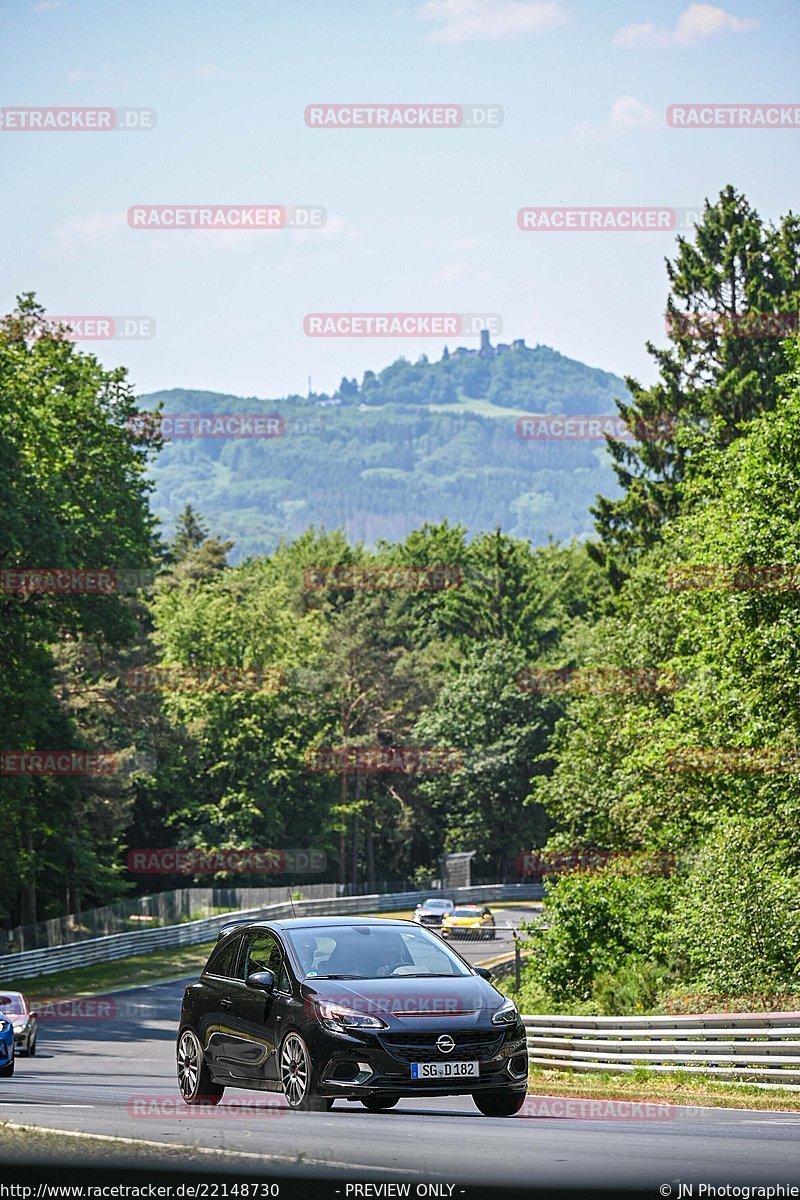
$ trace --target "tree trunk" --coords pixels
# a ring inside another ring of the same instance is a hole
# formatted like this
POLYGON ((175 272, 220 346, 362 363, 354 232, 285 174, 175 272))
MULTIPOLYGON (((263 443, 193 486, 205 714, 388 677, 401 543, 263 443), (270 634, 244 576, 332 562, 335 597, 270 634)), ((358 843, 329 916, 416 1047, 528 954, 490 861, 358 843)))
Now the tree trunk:
POLYGON ((358 883, 359 840, 359 813, 356 809, 353 814, 352 831, 352 852, 351 875, 351 881, 354 893, 358 883))
POLYGON ((27 869, 30 873, 27 880, 20 885, 20 924, 32 924, 37 922, 37 898, 36 883, 32 859, 33 855, 33 841, 29 826, 24 832, 24 847, 28 854, 29 865, 27 869))
POLYGON ((352 837, 352 855, 351 880, 354 892, 358 883, 360 816, 358 805, 360 799, 361 793, 362 778, 360 774, 356 774, 356 807, 353 814, 352 837))
POLYGON ((341 777, 340 802, 342 809, 341 817, 342 825, 339 837, 339 881, 342 885, 346 884, 347 876, 346 816, 345 812, 347 800, 347 778, 346 773, 342 772, 341 777))
POLYGON ((365 828, 365 851, 367 882, 368 888, 371 893, 374 890, 376 881, 375 876, 374 844, 373 827, 373 816, 372 812, 369 808, 365 815, 366 819, 365 828))

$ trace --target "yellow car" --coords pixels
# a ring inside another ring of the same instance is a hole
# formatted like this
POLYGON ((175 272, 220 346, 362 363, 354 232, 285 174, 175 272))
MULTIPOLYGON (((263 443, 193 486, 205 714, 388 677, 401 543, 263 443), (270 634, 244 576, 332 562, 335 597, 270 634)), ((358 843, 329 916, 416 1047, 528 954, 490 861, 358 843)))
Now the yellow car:
POLYGON ((492 940, 496 937, 494 917, 489 908, 476 905, 469 905, 454 909, 443 916, 440 931, 443 938, 467 937, 476 940, 485 938, 492 940))

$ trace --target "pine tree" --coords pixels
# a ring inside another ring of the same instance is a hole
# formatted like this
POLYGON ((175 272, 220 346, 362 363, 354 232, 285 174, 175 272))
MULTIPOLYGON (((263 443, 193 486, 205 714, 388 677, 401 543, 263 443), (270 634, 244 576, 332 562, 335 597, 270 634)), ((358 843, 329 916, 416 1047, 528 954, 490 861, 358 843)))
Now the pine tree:
POLYGON ((693 241, 679 236, 677 256, 666 264, 670 287, 666 317, 669 346, 660 350, 649 341, 646 348, 658 365, 660 379, 647 389, 632 378, 626 378, 630 396, 617 407, 638 441, 608 440, 614 469, 625 495, 618 499, 599 498, 593 511, 601 542, 592 552, 607 565, 613 581, 620 582, 634 557, 659 540, 661 528, 679 511, 682 485, 710 446, 726 445, 740 435, 748 419, 775 406, 779 378, 787 368, 780 335, 786 336, 800 304, 800 220, 790 212, 777 227, 765 224, 746 199, 729 184, 714 205, 707 201, 693 241), (769 325, 759 314, 783 314, 780 321, 769 325))
POLYGON ((194 550, 201 545, 208 535, 208 531, 200 514, 193 508, 191 504, 187 503, 178 519, 175 535, 170 547, 170 555, 173 562, 179 562, 194 550))

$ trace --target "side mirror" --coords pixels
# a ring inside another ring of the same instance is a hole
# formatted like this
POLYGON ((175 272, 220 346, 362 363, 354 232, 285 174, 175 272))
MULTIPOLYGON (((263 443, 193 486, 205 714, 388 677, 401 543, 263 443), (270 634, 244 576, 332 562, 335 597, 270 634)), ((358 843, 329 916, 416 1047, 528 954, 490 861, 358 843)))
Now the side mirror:
POLYGON ((480 977, 485 979, 489 982, 492 978, 492 972, 487 968, 480 966, 474 966, 474 970, 480 977))
POLYGON ((275 988, 275 975, 270 969, 254 972, 249 975, 246 980, 246 987, 257 990, 262 990, 269 994, 273 992, 275 988))
POLYGON ((38 1015, 38 1011, 34 1010, 30 1010, 28 1014, 29 1018, 37 1018, 39 1014, 38 1015))

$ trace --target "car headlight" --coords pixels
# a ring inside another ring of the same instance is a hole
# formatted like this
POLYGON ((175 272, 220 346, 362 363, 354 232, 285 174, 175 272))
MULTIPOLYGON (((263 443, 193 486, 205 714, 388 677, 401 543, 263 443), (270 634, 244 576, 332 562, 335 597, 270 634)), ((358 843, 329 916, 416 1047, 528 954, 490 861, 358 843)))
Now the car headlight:
POLYGON ((492 1023, 499 1025, 512 1025, 516 1023, 518 1019, 518 1011, 513 1001, 507 999, 492 1015, 492 1023))
POLYGON ((379 1029, 388 1028, 387 1023, 376 1017, 369 1014, 359 1013, 339 1005, 324 1003, 317 1003, 317 1010, 318 1018, 323 1027, 337 1033, 344 1033, 354 1029, 379 1029))

